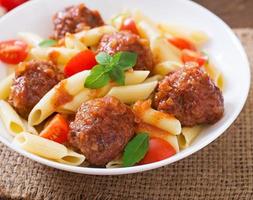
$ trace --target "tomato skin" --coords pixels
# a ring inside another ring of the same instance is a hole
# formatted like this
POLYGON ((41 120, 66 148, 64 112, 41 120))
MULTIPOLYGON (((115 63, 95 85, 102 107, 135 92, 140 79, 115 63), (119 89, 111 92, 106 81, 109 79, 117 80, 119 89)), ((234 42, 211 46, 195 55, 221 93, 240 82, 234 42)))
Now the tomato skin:
POLYGON ((128 17, 130 18, 126 18, 123 23, 120 29, 122 31, 129 31, 135 34, 139 35, 139 33, 135 22, 132 18, 128 17))
POLYGON ((41 134, 40 132, 40 136, 47 139, 60 143, 62 143, 66 142, 68 138, 69 126, 68 122, 67 121, 62 115, 58 114, 53 117, 53 118, 47 125, 44 130, 42 130, 41 134))
POLYGON ((4 41, 0 42, 0 60, 8 64, 17 64, 25 60, 28 54, 28 45, 24 42, 20 40, 7 40, 9 41, 4 41))
POLYGON ((199 52, 195 52, 190 50, 186 50, 186 49, 182 51, 182 58, 181 56, 183 63, 191 62, 195 62, 198 63, 199 66, 203 66, 204 65, 208 62, 208 57, 204 54, 199 52))
POLYGON ((147 164, 152 163, 163 160, 172 156, 175 154, 176 154, 176 150, 166 141, 162 139, 154 137, 149 139, 149 148, 147 153, 143 159, 144 160, 141 160, 139 164, 147 164))
POLYGON ((0 3, 3 7, 7 9, 7 11, 9 11, 22 4, 28 1, 29 0, 1 0, 0 3))
POLYGON ((168 38, 168 41, 173 45, 182 50, 184 49, 188 49, 194 51, 196 51, 196 49, 195 45, 191 42, 183 38, 177 37, 170 37, 172 38, 168 38))
POLYGON ((69 77, 79 72, 86 70, 88 70, 94 67, 97 63, 95 57, 95 53, 92 51, 90 50, 86 50, 79 53, 71 59, 65 67, 64 70, 65 76, 69 77))

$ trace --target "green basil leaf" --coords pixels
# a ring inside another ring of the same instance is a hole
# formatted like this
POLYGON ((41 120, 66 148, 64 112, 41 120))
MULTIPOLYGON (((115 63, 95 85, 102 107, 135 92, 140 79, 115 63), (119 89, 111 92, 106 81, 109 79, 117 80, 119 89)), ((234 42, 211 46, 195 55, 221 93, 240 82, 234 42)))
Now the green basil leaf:
POLYGON ((138 133, 126 146, 123 155, 123 166, 127 167, 132 166, 142 160, 146 154, 148 150, 149 144, 149 137, 147 133, 138 133))
POLYGON ((48 39, 41 41, 39 44, 40 47, 49 47, 54 46, 58 43, 57 42, 56 40, 49 39, 48 39))
POLYGON ((113 80, 120 85, 125 85, 125 76, 124 72, 121 68, 117 67, 114 67, 109 73, 110 76, 112 80, 113 80))
POLYGON ((112 61, 112 57, 108 54, 105 52, 101 52, 96 56, 96 60, 99 64, 104 65, 110 65, 111 61, 112 61))
POLYGON ((113 58, 113 63, 114 61, 115 65, 121 66, 120 67, 125 70, 131 68, 136 65, 137 59, 137 54, 133 52, 118 52, 120 53, 116 53, 113 58))
POLYGON ((88 88, 95 89, 101 88, 107 84, 110 80, 109 74, 105 72, 105 67, 102 65, 98 65, 94 67, 93 67, 89 76, 86 78, 84 86, 88 88))

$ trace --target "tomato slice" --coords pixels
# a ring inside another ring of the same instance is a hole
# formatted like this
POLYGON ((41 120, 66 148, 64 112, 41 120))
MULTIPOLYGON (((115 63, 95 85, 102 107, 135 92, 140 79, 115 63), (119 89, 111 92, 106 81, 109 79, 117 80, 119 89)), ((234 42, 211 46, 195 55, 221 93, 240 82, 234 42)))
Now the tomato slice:
POLYGON ((158 138, 154 137, 149 139, 149 148, 147 153, 143 159, 144 160, 141 160, 139 164, 147 164, 163 160, 172 156, 175 154, 176 154, 176 150, 167 142, 165 140, 158 138))
POLYGON ((79 53, 71 59, 65 67, 64 70, 65 76, 69 77, 79 72, 86 70, 88 70, 94 67, 97 63, 95 58, 95 54, 93 51, 89 50, 86 50, 79 53))
POLYGON ((0 42, 0 60, 3 62, 10 64, 17 64, 25 60, 28 54, 28 45, 24 42, 20 40, 7 40, 9 41, 4 41, 0 42))
POLYGON ((128 17, 130 18, 126 18, 123 23, 120 29, 120 30, 125 31, 123 30, 129 31, 133 33, 138 35, 139 33, 135 22, 132 18, 128 17))
POLYGON ((183 38, 177 37, 170 37, 172 38, 168 38, 168 41, 173 45, 182 50, 184 49, 188 49, 194 51, 196 51, 196 49, 195 45, 191 42, 183 38))
POLYGON ((29 0, 1 0, 0 3, 1 5, 9 11, 22 4, 28 1, 29 0))
POLYGON ((45 128, 40 134, 41 137, 54 141, 59 143, 63 143, 67 141, 69 129, 69 125, 67 121, 62 115, 58 114, 53 117, 53 118, 48 124, 45 128))
POLYGON ((197 52, 185 49, 185 50, 182 51, 182 61, 185 63, 190 62, 194 62, 198 63, 199 66, 201 66, 205 65, 208 61, 208 56, 203 53, 199 52, 197 52))

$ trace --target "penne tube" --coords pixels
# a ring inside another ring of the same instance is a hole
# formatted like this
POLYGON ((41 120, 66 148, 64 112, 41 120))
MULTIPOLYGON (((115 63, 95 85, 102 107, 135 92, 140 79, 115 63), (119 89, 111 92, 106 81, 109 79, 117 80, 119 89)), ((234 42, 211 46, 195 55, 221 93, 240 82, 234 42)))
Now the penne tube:
POLYGON ((151 137, 155 137, 160 138, 168 142, 174 148, 176 152, 179 152, 179 146, 177 136, 173 135, 168 132, 158 128, 152 125, 144 123, 140 123, 137 128, 137 131, 140 132, 145 132, 151 137))
POLYGON ((202 31, 194 31, 190 33, 189 37, 190 37, 193 42, 194 40, 195 45, 199 46, 197 47, 201 47, 204 46, 209 40, 209 38, 207 34, 202 31))
POLYGON ((76 38, 73 34, 67 33, 67 35, 65 37, 65 44, 66 48, 71 49, 75 49, 81 51, 89 49, 81 42, 81 41, 76 38))
POLYGON ((155 81, 153 82, 145 83, 134 85, 125 86, 113 87, 106 96, 113 96, 125 103, 133 103, 136 101, 140 100, 144 100, 148 98, 154 90, 159 82, 155 81))
POLYGON ((85 160, 85 156, 81 154, 80 154, 68 149, 67 154, 61 158, 56 160, 58 162, 69 165, 77 166, 81 165, 84 161, 85 160))
POLYGON ((58 143, 51 140, 46 139, 36 135, 31 134, 27 132, 22 132, 14 138, 13 143, 16 145, 29 152, 42 157, 55 160, 60 159, 64 157, 68 154, 68 152, 67 148, 63 145, 58 143))
POLYGON ((138 30, 140 35, 141 35, 141 37, 148 39, 150 41, 154 40, 153 39, 161 37, 161 35, 159 31, 154 24, 150 22, 149 24, 147 21, 140 21, 137 25, 138 30))
POLYGON ((156 75, 152 76, 146 79, 144 82, 145 83, 156 81, 161 81, 163 78, 163 76, 159 75, 156 75))
POLYGON ((178 142, 181 150, 182 149, 183 149, 189 146, 193 141, 200 133, 203 129, 203 126, 199 125, 198 126, 190 127, 184 127, 182 128, 182 132, 179 136, 178 134, 178 142))
POLYGON ((143 122, 154 126, 170 133, 173 135, 179 135, 181 132, 181 124, 179 120, 178 120, 174 117, 168 114, 163 113, 155 110, 151 108, 151 100, 150 100, 143 102, 139 101, 134 104, 133 109, 133 110, 135 113, 143 122))
POLYGON ((88 100, 89 100, 92 95, 92 91, 89 89, 85 89, 81 91, 81 92, 74 96, 73 100, 72 101, 65 104, 57 109, 57 112, 63 113, 76 112, 79 107, 80 107, 82 103, 88 100))
POLYGON ((62 47, 49 47, 45 48, 39 47, 35 47, 37 48, 32 48, 30 52, 33 59, 46 60, 50 60, 55 63, 60 65, 64 65, 67 64, 70 59, 80 52, 79 50, 74 49, 70 49, 62 47))
POLYGON ((43 39, 43 38, 38 35, 34 34, 35 33, 25 32, 19 32, 18 35, 18 37, 24 41, 31 47, 38 47, 41 41, 42 43, 43 39))
POLYGON ((21 133, 21 132, 25 131, 25 127, 21 119, 14 109, 12 108, 10 104, 3 100, 0 100, 0 117, 2 120, 6 128, 9 132, 11 135, 16 136, 16 135, 21 133))
POLYGON ((22 121, 25 127, 26 132, 28 132, 35 135, 38 135, 38 131, 32 126, 31 127, 25 119, 22 119, 22 121))
POLYGON ((74 96, 80 92, 85 89, 83 85, 86 78, 89 74, 91 72, 87 70, 76 74, 62 81, 52 88, 35 106, 32 110, 28 117, 28 124, 32 126, 40 124, 40 123, 48 117, 59 108, 55 105, 55 102, 60 101, 63 96, 64 95, 64 98, 69 97, 69 101, 64 103, 65 104, 61 105, 59 107, 72 101, 71 97, 74 96), (59 93, 59 91, 64 91, 64 94, 63 94, 59 93))
POLYGON ((214 65, 209 63, 209 64, 204 66, 204 68, 210 77, 219 88, 219 89, 223 90, 224 86, 224 80, 223 75, 214 65))
POLYGON ((126 72, 125 75, 125 85, 133 85, 141 83, 147 78, 150 73, 150 71, 129 71, 131 72, 126 72))
POLYGON ((184 66, 182 65, 184 64, 174 61, 166 61, 161 63, 160 63, 156 65, 153 72, 156 74, 159 74, 164 76, 184 66))
POLYGON ((108 163, 107 162, 106 168, 119 168, 123 166, 122 156, 118 156, 120 157, 116 158, 108 163))
POLYGON ((15 77, 15 73, 10 74, 8 77, 4 78, 1 82, 0 80, 0 99, 3 99, 4 100, 8 98, 10 93, 11 88, 13 81, 13 80, 15 77))
POLYGON ((117 30, 121 30, 120 29, 125 19, 130 16, 130 15, 129 11, 126 11, 112 18, 109 22, 109 24, 116 28, 117 30))
POLYGON ((88 30, 83 31, 75 34, 75 37, 87 46, 93 46, 98 44, 102 36, 105 34, 116 32, 116 30, 113 26, 107 25, 103 26, 102 26, 88 30))
POLYGON ((155 63, 160 63, 166 61, 172 61, 180 63, 182 63, 181 58, 181 51, 179 50, 168 42, 167 41, 166 39, 161 37, 162 38, 156 38, 151 41, 151 49, 154 57, 155 63))

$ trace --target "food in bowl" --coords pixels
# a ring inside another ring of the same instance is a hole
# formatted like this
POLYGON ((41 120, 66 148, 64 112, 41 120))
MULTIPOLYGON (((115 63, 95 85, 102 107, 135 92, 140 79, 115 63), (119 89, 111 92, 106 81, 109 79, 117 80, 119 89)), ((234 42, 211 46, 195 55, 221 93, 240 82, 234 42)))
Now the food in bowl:
POLYGON ((205 33, 194 31, 185 32, 173 26, 154 22, 139 11, 127 11, 119 14, 108 22, 104 21, 98 11, 91 10, 83 4, 78 4, 57 12, 53 17, 54 30, 48 39, 44 39, 33 33, 18 32, 19 40, 0 41, 0 59, 3 63, 14 65, 14 70, 5 79, 0 82, 0 116, 9 133, 13 136, 13 143, 23 149, 36 155, 65 164, 74 165, 102 167, 126 167, 153 163, 170 157, 183 149, 188 147, 206 125, 213 124, 222 118, 224 111, 224 102, 222 93, 223 85, 222 73, 214 67, 207 54, 202 52, 202 46, 209 41, 205 33))

